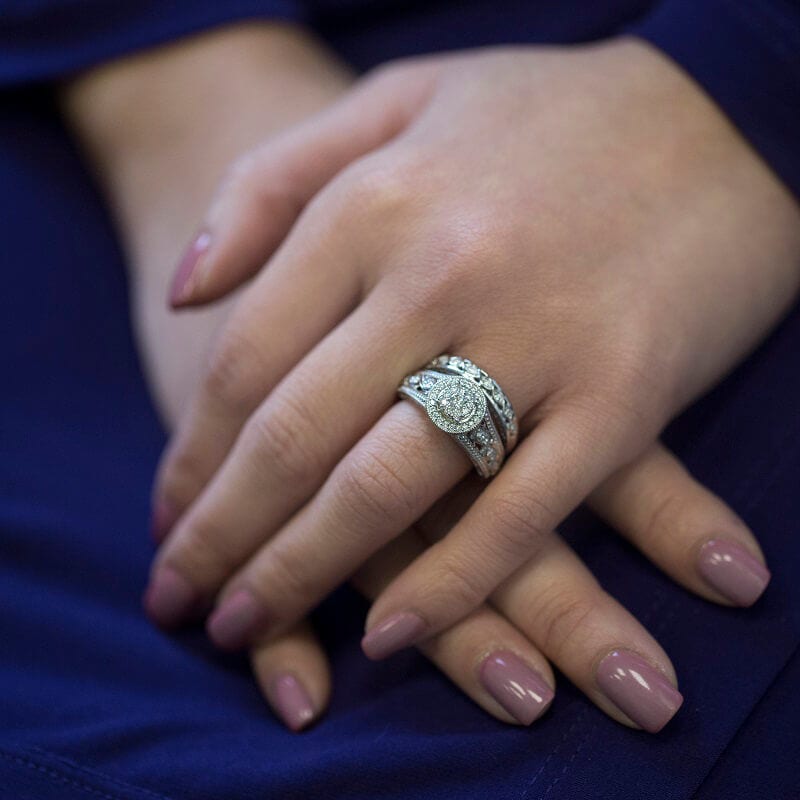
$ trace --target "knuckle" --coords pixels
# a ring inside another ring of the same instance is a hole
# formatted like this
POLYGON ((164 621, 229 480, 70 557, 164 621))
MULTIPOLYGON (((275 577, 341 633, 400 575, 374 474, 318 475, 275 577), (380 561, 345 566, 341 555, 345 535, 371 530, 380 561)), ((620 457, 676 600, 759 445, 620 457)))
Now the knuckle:
POLYGON ((222 180, 223 192, 236 195, 258 191, 258 176, 261 159, 257 150, 251 150, 241 154, 234 159, 227 168, 222 180))
POLYGON ((322 469, 324 460, 318 449, 312 446, 312 441, 322 441, 321 436, 316 436, 310 422, 315 417, 305 409, 299 399, 285 396, 252 417, 246 427, 246 439, 255 450, 258 462, 263 463, 271 476, 284 483, 305 485, 322 469))
POLYGON ((642 534, 644 541, 655 543, 674 536, 682 528, 685 515, 687 498, 671 492, 652 498, 652 504, 648 511, 642 534))
POLYGON ((464 304, 474 305, 474 298, 490 291, 491 271, 484 268, 486 264, 498 263, 498 259, 492 253, 497 249, 491 235, 478 223, 462 219, 444 225, 426 237, 425 253, 414 270, 414 280, 402 284, 399 280, 395 293, 402 297, 403 306, 417 316, 426 317, 433 313, 446 313, 448 309, 463 309, 464 304))
POLYGON ((460 282, 466 277, 481 274, 487 263, 494 263, 503 253, 498 243, 503 239, 495 229, 484 220, 476 216, 462 215, 450 229, 440 231, 434 246, 441 266, 439 271, 442 277, 447 283, 460 282))
POLYGON ((257 378, 263 359, 257 346, 245 336, 233 330, 229 330, 214 347, 208 359, 201 388, 205 394, 230 411, 241 415, 249 413, 261 399, 257 378))
POLYGON ((543 629, 537 643, 548 657, 555 661, 559 661, 564 653, 570 648, 577 637, 583 639, 583 634, 591 624, 591 620, 598 612, 599 605, 595 597, 575 594, 572 590, 551 590, 547 599, 537 607, 537 614, 544 622, 543 629))
POLYGON ((272 597, 280 597, 284 616, 287 614, 286 608, 307 608, 315 602, 316 598, 324 594, 327 587, 321 586, 319 576, 315 576, 309 566, 311 562, 307 556, 288 546, 282 546, 276 541, 271 544, 268 552, 269 562, 269 579, 264 574, 254 580, 254 585, 264 587, 272 597))
POLYGON ((414 187, 413 172, 407 168, 403 160, 382 154, 365 157, 344 172, 334 182, 332 189, 340 204, 341 209, 348 215, 379 217, 389 220, 404 205, 410 202, 415 195, 414 187))
POLYGON ((259 218, 247 216, 251 214, 278 214, 291 213, 293 219, 299 214, 305 204, 303 193, 298 191, 298 183, 301 179, 291 160, 281 159, 281 148, 275 141, 269 141, 237 157, 228 167, 213 198, 208 214, 209 221, 222 229, 243 220, 259 218))
POLYGON ((446 608, 472 609, 484 602, 493 587, 487 585, 481 575, 485 575, 485 570, 477 567, 474 563, 455 555, 440 555, 436 576, 430 585, 436 587, 437 592, 446 598, 446 608))
POLYGON ((194 582, 206 592, 214 591, 225 577, 235 570, 238 565, 238 560, 232 550, 227 539, 225 526, 215 524, 205 516, 197 515, 187 521, 188 527, 186 533, 170 552, 166 560, 172 564, 178 564, 180 571, 191 576, 194 582))
POLYGON ((383 62, 371 68, 363 77, 363 81, 374 84, 386 90, 394 88, 398 82, 402 82, 406 80, 414 65, 414 61, 409 58, 402 58, 383 62))
POLYGON ((675 378, 681 371, 678 367, 678 347, 672 343, 665 344, 655 321, 658 315, 654 313, 645 314, 640 312, 614 321, 611 332, 611 340, 606 348, 606 357, 597 363, 602 369, 611 396, 624 406, 624 413, 634 415, 651 427, 653 420, 668 416, 669 410, 680 403, 679 388, 675 378))
POLYGON ((188 444, 180 444, 169 450, 162 465, 159 470, 157 481, 157 496, 174 508, 179 509, 186 508, 200 492, 205 484, 207 477, 199 459, 193 448, 188 444))
POLYGON ((541 499, 537 499, 533 491, 518 491, 506 491, 493 502, 491 512, 493 520, 494 540, 511 555, 518 557, 522 554, 529 555, 531 551, 540 545, 549 530, 546 526, 545 520, 553 518, 551 511, 541 499))
POLYGON ((413 520, 418 506, 418 494, 413 485, 403 476, 400 466, 391 462, 377 447, 355 450, 340 478, 339 500, 347 517, 354 518, 369 526, 380 524, 389 518, 398 524, 413 520))

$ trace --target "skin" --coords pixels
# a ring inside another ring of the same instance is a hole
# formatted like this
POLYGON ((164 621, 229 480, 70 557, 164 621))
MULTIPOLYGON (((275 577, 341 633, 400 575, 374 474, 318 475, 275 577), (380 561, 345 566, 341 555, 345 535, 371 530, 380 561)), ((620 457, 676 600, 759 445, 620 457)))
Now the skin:
POLYGON ((166 418, 178 427, 161 467, 154 499, 172 527, 153 568, 176 570, 197 591, 195 614, 245 588, 271 613, 248 642, 256 674, 267 696, 274 677, 290 672, 303 681, 316 717, 328 702, 329 682, 324 657, 302 617, 348 575, 374 602, 367 629, 396 612, 412 608, 427 624, 417 645, 482 707, 504 721, 515 721, 480 684, 477 667, 492 649, 512 650, 553 685, 548 658, 612 717, 633 723, 598 690, 593 672, 601 656, 620 646, 639 653, 674 682, 669 658, 632 616, 604 592, 552 529, 584 499, 676 580, 713 601, 725 602, 697 573, 698 548, 719 531, 762 559, 751 533, 721 501, 699 486, 655 440, 664 423, 739 360, 777 321, 798 290, 798 211, 789 195, 696 87, 660 56, 634 41, 571 50, 503 49, 394 65, 367 78, 307 123, 294 124, 341 96, 350 78, 319 46, 289 30, 231 30, 90 73, 65 91, 65 108, 105 183, 130 251, 141 341, 166 418), (392 404, 394 387, 405 374, 443 350, 463 353, 489 369, 511 396, 527 436, 497 478, 485 489, 471 478, 464 454, 408 404, 392 404), (255 275, 235 305, 179 322, 162 314, 167 262, 192 225, 223 164, 240 152, 204 218, 212 242, 179 302, 194 305, 218 298, 255 275), (152 84, 154 74, 186 108, 163 102, 137 110, 122 136, 104 100, 152 84), (294 109, 282 93, 293 57, 308 65, 291 97, 314 98, 294 109), (214 90, 243 113, 214 114, 214 90), (227 98, 231 70, 241 69, 241 96, 227 98), (164 129, 186 146, 164 151, 164 129), (186 85, 210 87, 199 102, 186 85), (222 324, 206 362, 202 351, 222 324), (337 391, 357 381, 358 395, 337 391))

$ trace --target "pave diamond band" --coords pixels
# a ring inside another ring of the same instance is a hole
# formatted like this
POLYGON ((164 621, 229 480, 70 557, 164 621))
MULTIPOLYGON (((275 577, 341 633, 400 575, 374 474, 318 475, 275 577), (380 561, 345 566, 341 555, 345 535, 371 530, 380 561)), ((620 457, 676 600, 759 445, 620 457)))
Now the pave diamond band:
POLYGON ((481 477, 488 478, 496 474, 517 438, 517 421, 511 404, 498 385, 484 372, 467 360, 451 356, 441 356, 421 370, 406 377, 398 388, 399 395, 416 403, 423 408, 435 425, 452 436, 466 452, 481 477))

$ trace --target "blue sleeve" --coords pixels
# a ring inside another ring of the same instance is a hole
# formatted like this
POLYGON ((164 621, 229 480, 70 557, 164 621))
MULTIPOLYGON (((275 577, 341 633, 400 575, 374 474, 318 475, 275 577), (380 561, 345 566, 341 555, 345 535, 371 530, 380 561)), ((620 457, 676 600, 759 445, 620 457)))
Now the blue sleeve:
POLYGON ((651 42, 683 67, 716 102, 795 195, 800 198, 800 4, 795 0, 662 0, 649 15, 629 31, 651 42))
POLYGON ((275 19, 300 21, 304 19, 303 0, 7 0, 0 5, 0 87, 58 78, 109 59, 222 24, 248 19, 275 19))

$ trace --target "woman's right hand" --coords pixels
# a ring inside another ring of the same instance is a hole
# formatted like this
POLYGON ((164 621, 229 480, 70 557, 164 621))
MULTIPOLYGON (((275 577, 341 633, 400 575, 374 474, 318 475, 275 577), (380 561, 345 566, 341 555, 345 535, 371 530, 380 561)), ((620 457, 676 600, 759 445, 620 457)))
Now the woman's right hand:
MULTIPOLYGON (((556 533, 540 555, 518 570, 481 607, 446 630, 423 642, 418 648, 482 709, 503 722, 528 726, 546 711, 554 696, 555 680, 547 655, 604 711, 621 723, 653 733, 661 729, 677 711, 683 700, 669 659, 639 623, 597 583, 591 573, 556 533), (587 673, 582 665, 583 642, 606 638, 610 620, 640 647, 627 651, 615 649, 611 638, 587 673)), ((694 480, 671 453, 658 444, 607 480, 590 498, 592 509, 630 542, 653 557, 680 582, 717 602, 750 605, 760 596, 769 579, 769 571, 758 562, 755 573, 730 574, 724 550, 737 544, 711 541, 699 561, 698 575, 688 570, 684 551, 708 531, 738 528, 749 538, 745 525, 724 502, 694 480), (707 593, 702 582, 714 573, 717 584, 727 581, 731 598, 707 593)), ((325 653, 307 622, 285 635, 250 648, 251 662, 263 695, 291 730, 303 729, 323 713, 330 695, 330 675, 325 653)), ((430 544, 443 537, 472 502, 482 486, 472 477, 437 505, 416 526, 372 556, 353 578, 352 584, 371 601, 430 544)))

